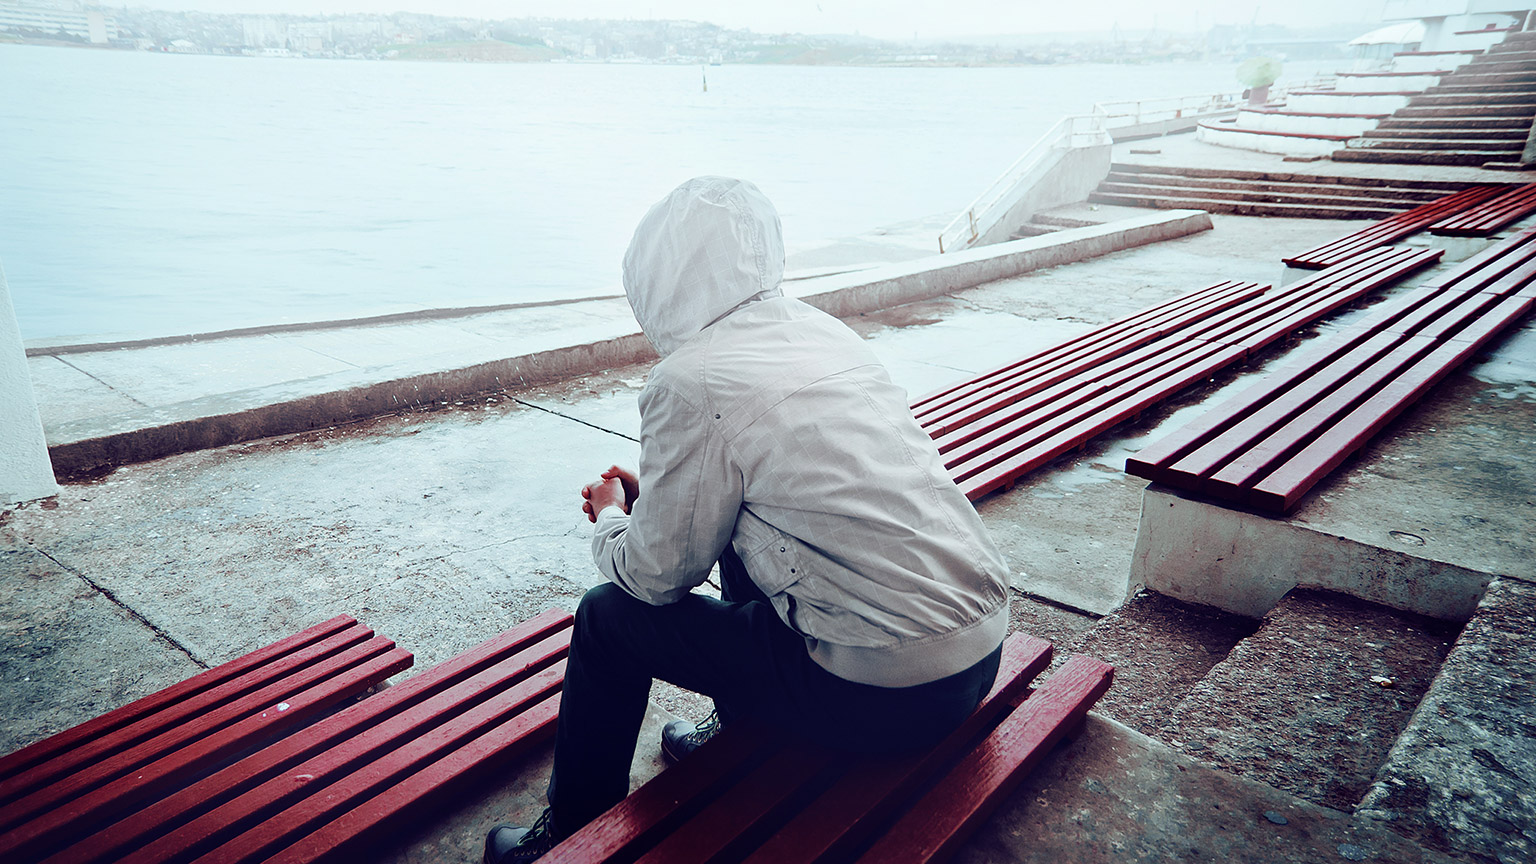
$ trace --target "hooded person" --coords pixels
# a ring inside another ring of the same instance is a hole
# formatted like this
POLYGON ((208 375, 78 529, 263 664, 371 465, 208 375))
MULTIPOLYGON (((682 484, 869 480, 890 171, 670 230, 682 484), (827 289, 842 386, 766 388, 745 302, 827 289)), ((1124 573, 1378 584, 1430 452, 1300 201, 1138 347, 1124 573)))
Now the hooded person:
POLYGON ((532 830, 497 825, 486 839, 489 862, 530 861, 623 798, 652 680, 659 678, 713 698, 719 718, 690 731, 669 723, 662 748, 672 758, 683 757, 722 724, 761 723, 849 751, 887 753, 930 746, 962 722, 993 684, 1007 627, 1007 568, 968 501, 949 477, 933 442, 914 420, 905 394, 859 337, 839 321, 781 292, 784 250, 778 213, 753 183, 702 176, 678 186, 642 218, 624 259, 624 287, 637 321, 660 357, 640 395, 641 429, 639 472, 611 468, 583 490, 584 510, 595 524, 591 551, 605 582, 587 592, 577 609, 557 730, 548 809, 532 830), (694 592, 718 565, 722 599, 694 592))

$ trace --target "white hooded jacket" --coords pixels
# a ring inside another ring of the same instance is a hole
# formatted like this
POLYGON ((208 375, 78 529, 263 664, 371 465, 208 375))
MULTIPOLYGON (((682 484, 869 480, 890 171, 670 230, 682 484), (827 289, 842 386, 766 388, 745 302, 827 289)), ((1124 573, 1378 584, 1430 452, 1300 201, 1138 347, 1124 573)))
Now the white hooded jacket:
POLYGON ((641 396, 640 495, 629 514, 610 506, 597 515, 593 555, 603 575, 639 599, 657 605, 675 602, 703 581, 729 542, 785 623, 805 637, 808 652, 825 669, 848 680, 888 687, 916 686, 962 671, 995 649, 1007 631, 1007 569, 971 505, 948 477, 933 443, 912 418, 906 396, 856 334, 835 319, 780 293, 784 251, 776 210, 750 182, 705 176, 681 185, 643 217, 624 260, 624 285, 640 327, 663 358, 653 369, 641 396))

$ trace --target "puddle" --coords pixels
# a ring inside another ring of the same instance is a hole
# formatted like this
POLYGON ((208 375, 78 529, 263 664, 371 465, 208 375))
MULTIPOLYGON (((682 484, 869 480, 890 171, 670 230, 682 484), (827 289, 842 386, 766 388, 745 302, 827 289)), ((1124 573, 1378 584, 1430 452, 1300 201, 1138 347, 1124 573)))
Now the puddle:
POLYGON ((1494 385, 1485 392, 1503 399, 1521 399, 1525 401, 1536 401, 1536 326, 1527 325, 1509 336, 1498 346, 1494 354, 1485 361, 1469 364, 1465 370, 1470 377, 1485 384, 1494 385))

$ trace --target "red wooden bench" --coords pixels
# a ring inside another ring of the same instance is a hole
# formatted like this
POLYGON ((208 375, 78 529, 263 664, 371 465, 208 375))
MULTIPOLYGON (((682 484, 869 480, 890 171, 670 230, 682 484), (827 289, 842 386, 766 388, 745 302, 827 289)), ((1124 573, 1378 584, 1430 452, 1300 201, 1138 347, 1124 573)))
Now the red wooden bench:
POLYGON ((921 426, 933 437, 952 477, 971 501, 1014 484, 1019 478, 1164 399, 1356 299, 1437 261, 1441 251, 1389 248, 1375 249, 1323 272, 1282 288, 1226 281, 1155 306, 1025 358, 916 400, 911 406, 921 426))
POLYGON ((1429 227, 1430 233, 1439 235, 1488 237, 1536 211, 1536 184, 1524 184, 1509 190, 1460 214, 1437 221, 1429 227))
POLYGON ((1452 370, 1536 305, 1536 230, 1525 231, 1470 258, 1447 275, 1395 299, 1334 338, 1308 349, 1294 361, 1141 451, 1127 462, 1127 473, 1278 514, 1288 512, 1317 483, 1452 370))
POLYGON ((552 736, 569 637, 570 615, 555 609, 432 669, 336 712, 336 706, 411 665, 412 655, 344 615, 0 759, 1 860, 65 862, 211 862, 348 860, 413 814, 456 792, 476 776, 552 736))
POLYGON ((729 727, 682 762, 659 775, 540 859, 555 864, 602 862, 747 862, 767 864, 822 861, 907 862, 942 860, 957 848, 1051 748, 1078 723, 1111 683, 1113 668, 1085 656, 1073 656, 1033 693, 1027 685, 1050 664, 1051 645, 1017 633, 1007 641, 996 685, 966 723, 931 751, 901 758, 874 759, 840 756, 748 726, 729 727))
POLYGON ((1365 251, 1390 243, 1429 227, 1433 224, 1459 215, 1505 193, 1510 187, 1505 184, 1471 186, 1464 190, 1377 221, 1367 227, 1324 245, 1282 260, 1287 264, 1298 268, 1321 269, 1342 262, 1365 251))

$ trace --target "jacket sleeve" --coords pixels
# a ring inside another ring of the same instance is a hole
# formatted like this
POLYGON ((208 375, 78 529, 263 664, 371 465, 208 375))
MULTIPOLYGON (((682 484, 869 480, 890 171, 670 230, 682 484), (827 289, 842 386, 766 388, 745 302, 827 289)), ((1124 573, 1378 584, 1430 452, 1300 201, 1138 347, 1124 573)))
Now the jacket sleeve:
POLYGON ((657 606, 676 602, 704 581, 731 538, 744 493, 740 469, 731 463, 715 416, 692 405, 675 391, 653 382, 641 393, 640 495, 628 516, 615 506, 598 513, 593 540, 594 561, 604 576, 640 600, 657 606))

